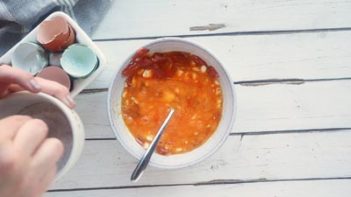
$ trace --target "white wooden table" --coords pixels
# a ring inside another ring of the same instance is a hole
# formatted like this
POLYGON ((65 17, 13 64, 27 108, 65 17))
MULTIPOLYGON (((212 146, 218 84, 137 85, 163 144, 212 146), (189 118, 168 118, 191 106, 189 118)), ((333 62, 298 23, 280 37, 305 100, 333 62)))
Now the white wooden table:
POLYGON ((108 67, 96 81, 77 97, 77 110, 86 127, 86 144, 81 158, 75 167, 61 180, 56 183, 45 196, 51 197, 70 197, 165 196, 169 197, 182 196, 238 196, 242 197, 263 196, 338 196, 347 197, 351 195, 351 0, 148 0, 116 0, 111 7, 93 38, 108 58, 108 67), (238 111, 236 124, 225 144, 216 154, 199 164, 191 167, 177 170, 162 170, 150 167, 139 182, 131 183, 128 178, 138 161, 126 152, 115 138, 108 121, 106 105, 107 88, 115 72, 128 55, 134 50, 153 39, 167 36, 179 36, 198 43, 214 52, 223 62, 234 80, 238 101, 238 111), (207 30, 217 26, 222 28, 214 30, 207 30))

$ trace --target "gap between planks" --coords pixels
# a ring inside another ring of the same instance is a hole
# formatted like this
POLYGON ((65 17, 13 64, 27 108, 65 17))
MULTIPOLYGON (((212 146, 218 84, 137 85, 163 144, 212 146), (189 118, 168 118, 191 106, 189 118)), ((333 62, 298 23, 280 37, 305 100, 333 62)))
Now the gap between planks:
POLYGON ((60 189, 55 189, 47 191, 50 192, 65 192, 80 191, 99 190, 103 190, 124 189, 140 188, 161 187, 168 187, 189 186, 197 186, 220 185, 226 185, 243 184, 262 183, 283 182, 287 182, 308 181, 315 181, 336 180, 351 180, 351 177, 324 177, 322 178, 318 177, 315 177, 311 178, 304 178, 282 179, 267 179, 263 178, 257 179, 241 180, 235 179, 213 180, 205 182, 192 183, 182 184, 166 184, 144 185, 137 185, 123 186, 101 187, 80 188, 60 189))
MULTIPOLYGON (((256 132, 251 131, 234 133, 230 133, 229 136, 241 136, 241 140, 244 136, 253 135, 263 135, 282 134, 287 134, 298 133, 296 134, 303 133, 313 133, 330 132, 334 132, 351 130, 351 128, 344 127, 346 128, 324 128, 308 129, 304 129, 286 130, 282 130, 262 131, 254 131, 256 132)), ((104 137, 102 138, 86 138, 85 140, 89 141, 102 140, 118 140, 114 137, 104 137)))
POLYGON ((200 37, 224 36, 240 36, 261 35, 273 35, 288 34, 309 33, 331 32, 351 31, 351 27, 342 27, 340 28, 331 28, 309 29, 287 30, 262 31, 250 31, 234 32, 212 33, 189 34, 185 35, 178 35, 156 36, 151 36, 137 37, 115 38, 97 39, 93 39, 93 41, 98 42, 118 41, 139 40, 149 40, 162 38, 173 37, 185 38, 200 37))
MULTIPOLYGON (((300 79, 296 78, 286 79, 269 79, 255 80, 241 81, 233 82, 234 85, 251 86, 257 86, 268 85, 279 84, 298 85, 309 82, 317 82, 334 81, 338 81, 351 80, 351 77, 346 77, 342 78, 334 78, 314 79, 300 79)), ((83 94, 90 94, 94 93, 107 92, 109 88, 93 88, 89 89, 85 89, 80 93, 83 94)))

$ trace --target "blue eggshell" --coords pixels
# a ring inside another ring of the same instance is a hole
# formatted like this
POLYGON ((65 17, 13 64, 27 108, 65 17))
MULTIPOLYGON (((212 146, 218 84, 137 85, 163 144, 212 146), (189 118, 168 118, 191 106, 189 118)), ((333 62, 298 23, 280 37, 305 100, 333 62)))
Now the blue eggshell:
POLYGON ((98 59, 95 53, 89 48, 83 45, 79 44, 73 44, 65 50, 60 61, 62 68, 71 76, 76 78, 80 78, 85 77, 92 73, 94 71, 98 64, 98 59))
POLYGON ((46 54, 44 49, 38 45, 34 43, 20 43, 15 49, 13 53, 11 58, 11 62, 12 66, 29 72, 33 74, 34 75, 41 71, 48 63, 48 55, 46 54))

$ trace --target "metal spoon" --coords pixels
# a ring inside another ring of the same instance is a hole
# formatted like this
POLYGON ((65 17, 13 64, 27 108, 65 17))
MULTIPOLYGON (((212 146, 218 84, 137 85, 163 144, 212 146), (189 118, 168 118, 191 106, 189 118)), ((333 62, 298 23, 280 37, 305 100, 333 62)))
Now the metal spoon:
POLYGON ((131 176, 131 181, 132 181, 136 182, 139 179, 146 168, 151 158, 163 133, 175 111, 173 108, 170 108, 170 110, 166 118, 162 124, 153 140, 141 159, 140 160, 136 167, 131 176))

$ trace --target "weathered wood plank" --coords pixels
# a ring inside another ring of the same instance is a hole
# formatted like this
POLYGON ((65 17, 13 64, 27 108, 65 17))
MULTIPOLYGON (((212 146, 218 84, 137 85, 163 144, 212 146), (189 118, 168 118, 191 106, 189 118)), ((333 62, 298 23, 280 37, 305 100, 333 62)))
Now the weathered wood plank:
MULTIPOLYGON (((222 62, 224 66, 235 81, 259 80, 264 79, 284 79, 291 78, 306 79, 351 78, 351 50, 349 46, 349 42, 344 42, 351 39, 351 31, 346 31, 342 32, 305 33, 297 34, 266 35, 244 36, 224 36, 204 37, 186 38, 197 43, 212 51, 222 62)), ((124 61, 133 51, 152 40, 134 40, 132 41, 119 41, 97 42, 97 45, 102 49, 108 60, 108 65, 106 69, 95 82, 87 88, 107 88, 116 72, 124 61)))
POLYGON ((129 180, 131 173, 135 167, 137 160, 127 153, 116 140, 99 140, 87 141, 81 158, 73 169, 60 181, 55 184, 53 189, 57 189, 109 187, 114 187, 138 185, 173 184, 185 184, 208 183, 215 180, 222 179, 236 181, 269 180, 344 177, 351 177, 351 130, 346 131, 294 134, 256 135, 234 136, 230 136, 221 149, 215 154, 201 163, 194 166, 176 170, 162 170, 151 167, 147 169, 140 181, 132 184, 129 180))
POLYGON ((219 0, 194 0, 190 1, 184 0, 155 0, 151 1, 135 0, 126 0, 124 1, 115 1, 101 23, 97 31, 92 37, 96 39, 161 36, 185 35, 194 34, 208 34, 232 32, 263 31, 286 30, 336 28, 351 27, 351 17, 349 13, 351 9, 351 2, 343 0, 322 0, 318 1, 310 0, 301 1, 297 0, 279 0, 275 1, 265 0, 256 1, 256 0, 237 1, 219 0), (192 30, 203 30, 201 31, 190 31, 192 30))
POLYGON ((148 197, 160 196, 175 197, 213 196, 222 197, 238 196, 243 197, 260 197, 264 196, 295 197, 297 196, 302 197, 318 196, 319 197, 349 197, 351 190, 351 180, 326 180, 322 181, 289 181, 279 182, 259 183, 241 184, 219 185, 191 186, 178 186, 162 187, 140 188, 118 189, 98 190, 80 191, 58 192, 52 192, 45 195, 47 197, 111 197, 122 196, 135 197, 139 196, 148 197))
MULTIPOLYGON (((309 129, 328 128, 351 128, 351 101, 351 80, 345 80, 343 81, 334 81, 310 82, 297 85, 278 84, 258 86, 251 86, 235 85, 237 96, 237 103, 238 109, 236 123, 232 132, 233 133, 271 131, 309 129)), ((88 138, 105 138, 114 137, 109 121, 107 113, 107 92, 99 92, 101 93, 83 94, 79 95, 76 99, 78 105, 77 110, 85 125, 88 138)))

